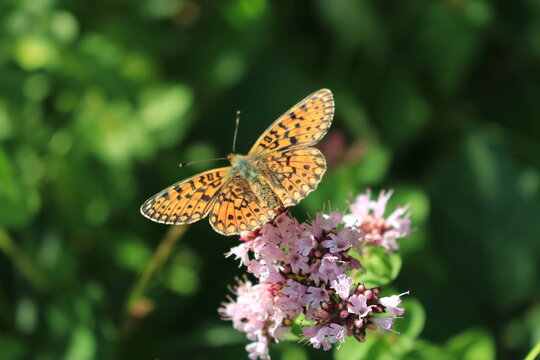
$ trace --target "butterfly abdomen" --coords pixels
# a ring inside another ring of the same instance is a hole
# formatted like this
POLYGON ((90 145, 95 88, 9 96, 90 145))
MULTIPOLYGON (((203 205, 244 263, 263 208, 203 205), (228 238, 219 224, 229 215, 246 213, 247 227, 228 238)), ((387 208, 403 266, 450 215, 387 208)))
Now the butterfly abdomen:
POLYGON ((258 167, 260 164, 247 157, 240 155, 230 155, 231 164, 232 166, 231 171, 231 175, 241 178, 244 185, 252 189, 255 194, 266 207, 270 209, 276 210, 284 206, 283 205, 279 198, 270 186, 261 175, 261 171, 258 167))
POLYGON ((266 205, 269 208, 277 211, 283 207, 283 205, 281 201, 275 192, 265 180, 260 177, 251 182, 253 190, 257 195, 266 205))

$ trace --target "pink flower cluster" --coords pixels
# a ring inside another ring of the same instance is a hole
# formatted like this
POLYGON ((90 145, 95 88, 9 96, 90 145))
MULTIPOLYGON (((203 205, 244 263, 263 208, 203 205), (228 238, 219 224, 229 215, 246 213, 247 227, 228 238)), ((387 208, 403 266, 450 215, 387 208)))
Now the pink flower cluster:
POLYGON ((369 188, 365 194, 360 194, 356 199, 354 203, 350 205, 351 214, 347 214, 343 218, 345 226, 356 226, 363 231, 365 241, 372 245, 385 247, 390 252, 400 249, 397 240, 410 234, 410 222, 408 210, 409 206, 403 207, 399 207, 386 217, 384 215, 388 201, 394 192, 391 190, 387 192, 381 191, 377 200, 371 200, 371 191, 369 188))
POLYGON ((368 289, 361 283, 354 283, 353 278, 346 275, 348 271, 361 268, 360 261, 348 252, 353 248, 360 255, 364 246, 374 245, 386 247, 390 251, 397 248, 396 239, 408 235, 410 222, 404 210, 397 209, 387 219, 383 218, 386 203, 391 194, 382 192, 377 202, 371 202, 369 192, 359 196, 351 207, 351 214, 344 215, 336 210, 329 215, 318 213, 313 221, 303 224, 283 214, 254 233, 244 233, 241 237, 242 243, 231 249, 227 256, 234 255, 260 283, 254 285, 248 280, 240 281, 234 289, 236 299, 231 298, 218 310, 224 318, 232 321, 235 328, 245 333, 252 342, 246 347, 250 359, 269 359, 269 343, 282 340, 297 317, 303 316, 303 335, 312 347, 327 350, 344 342, 346 336, 353 336, 360 341, 364 341, 367 328, 379 328, 385 332, 392 332, 393 320, 404 313, 399 295, 378 298, 380 287, 368 289), (379 316, 386 312, 388 316, 379 316))

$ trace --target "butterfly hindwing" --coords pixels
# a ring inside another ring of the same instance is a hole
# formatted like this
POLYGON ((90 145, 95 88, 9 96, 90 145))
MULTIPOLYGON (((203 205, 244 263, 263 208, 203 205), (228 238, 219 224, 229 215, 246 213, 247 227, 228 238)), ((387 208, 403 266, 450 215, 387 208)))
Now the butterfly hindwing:
POLYGON ((249 182, 241 177, 236 176, 227 184, 217 196, 210 212, 210 223, 216 232, 225 235, 229 235, 238 234, 243 231, 252 231, 266 223, 276 215, 273 209, 267 208, 254 192, 249 182))
POLYGON ((270 184, 278 196, 285 207, 289 207, 295 205, 317 187, 323 176, 326 170, 326 162, 324 157, 320 151, 316 148, 306 147, 308 148, 295 149, 269 154, 264 158, 260 160, 266 169, 266 177, 270 180, 270 184))
POLYGON ((334 112, 334 103, 332 93, 327 89, 322 89, 310 95, 290 109, 273 123, 270 126, 259 138, 248 154, 250 155, 257 156, 265 153, 309 146, 316 144, 326 133, 331 124, 334 112))
POLYGON ((228 174, 230 167, 225 167, 208 171, 179 182, 171 186, 150 198, 141 207, 141 213, 148 218, 159 223, 172 224, 188 224, 199 220, 205 217, 210 210, 211 206, 216 199, 216 195, 230 178, 228 174))

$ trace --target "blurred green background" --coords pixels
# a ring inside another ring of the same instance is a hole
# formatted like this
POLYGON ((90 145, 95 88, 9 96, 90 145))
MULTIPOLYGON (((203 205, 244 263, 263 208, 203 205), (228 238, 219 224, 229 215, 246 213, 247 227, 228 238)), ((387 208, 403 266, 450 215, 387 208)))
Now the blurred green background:
POLYGON ((539 267, 540 263, 540 1, 434 0, 367 1, 343 0, 286 1, 252 0, 199 1, 189 0, 1 0, 0 5, 0 359, 178 359, 246 359, 244 336, 218 317, 216 310, 241 270, 222 254, 237 243, 237 237, 223 238, 212 231, 206 220, 190 226, 182 236, 177 229, 153 223, 139 215, 140 203, 163 188, 196 172, 225 164, 209 163, 178 169, 177 163, 226 155, 230 153, 236 109, 242 110, 237 150, 244 154, 272 120, 310 93, 325 86, 335 92, 336 112, 333 128, 320 145, 331 167, 317 190, 294 210, 300 218, 326 207, 343 208, 346 200, 368 187, 396 189, 391 205, 411 203, 416 232, 402 243, 403 266, 393 291, 410 291, 407 321, 416 322, 413 336, 369 336, 384 345, 347 343, 341 353, 314 351, 293 341, 271 347, 273 359, 346 358, 390 359, 395 358, 501 359, 522 358, 540 339, 539 267), (126 313, 126 303, 133 284, 160 244, 163 251, 151 264, 162 264, 126 313))

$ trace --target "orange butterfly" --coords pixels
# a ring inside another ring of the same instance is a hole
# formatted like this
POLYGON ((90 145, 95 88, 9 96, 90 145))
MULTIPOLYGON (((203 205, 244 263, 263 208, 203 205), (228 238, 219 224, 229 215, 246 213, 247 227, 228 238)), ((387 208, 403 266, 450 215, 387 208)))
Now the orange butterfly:
POLYGON ((231 162, 231 166, 210 170, 174 184, 150 198, 141 207, 141 213, 148 218, 159 223, 172 224, 190 224, 209 215, 210 224, 219 234, 232 235, 245 231, 253 231, 274 218, 281 209, 295 205, 316 188, 326 170, 326 160, 319 150, 310 146, 316 144, 327 132, 331 124, 334 112, 334 103, 331 90, 321 89, 307 97, 276 120, 258 139, 247 155, 230 154, 226 158, 231 162))

